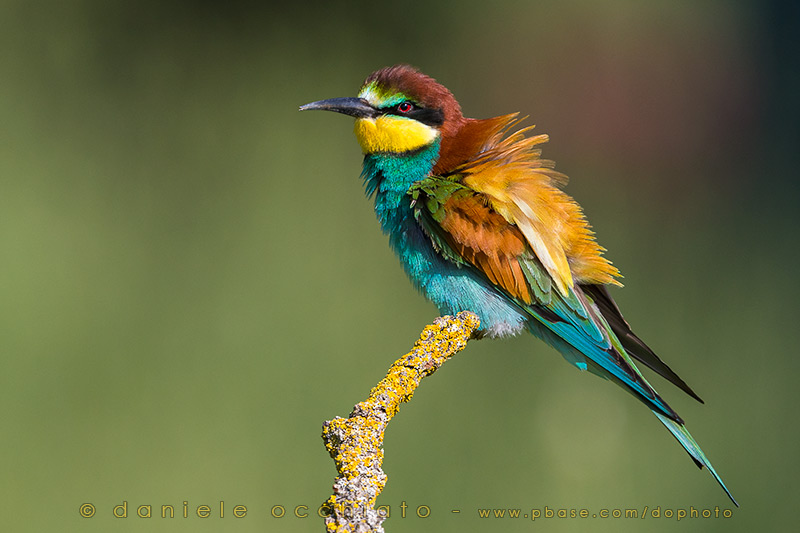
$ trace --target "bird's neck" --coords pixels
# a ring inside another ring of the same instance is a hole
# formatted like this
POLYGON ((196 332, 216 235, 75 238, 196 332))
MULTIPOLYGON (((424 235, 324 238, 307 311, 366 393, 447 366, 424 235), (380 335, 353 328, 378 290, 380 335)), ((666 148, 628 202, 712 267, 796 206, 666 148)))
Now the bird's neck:
POLYGON ((378 153, 365 155, 362 174, 365 182, 365 188, 368 196, 375 195, 375 210, 384 232, 392 233, 401 228, 411 215, 409 189, 412 184, 429 176, 439 156, 440 142, 438 139, 431 144, 412 153, 396 154, 378 153))

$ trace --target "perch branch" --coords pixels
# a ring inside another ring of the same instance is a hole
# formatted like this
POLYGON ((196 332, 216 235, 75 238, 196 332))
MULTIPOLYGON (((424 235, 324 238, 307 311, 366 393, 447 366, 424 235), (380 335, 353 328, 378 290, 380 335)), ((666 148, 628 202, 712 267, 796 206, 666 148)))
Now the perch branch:
POLYGON ((376 500, 386 483, 386 475, 382 470, 384 432, 389 422, 398 411, 401 403, 409 401, 423 378, 434 373, 447 359, 465 347, 471 335, 479 327, 479 319, 474 313, 464 311, 454 317, 448 316, 437 318, 432 325, 426 327, 411 351, 393 363, 386 376, 371 390, 367 399, 356 405, 348 419, 338 417, 324 423, 322 435, 326 448, 334 460, 339 474, 333 486, 334 493, 324 504, 329 514, 325 517, 326 531, 341 533, 383 533, 384 514, 374 508, 376 500))

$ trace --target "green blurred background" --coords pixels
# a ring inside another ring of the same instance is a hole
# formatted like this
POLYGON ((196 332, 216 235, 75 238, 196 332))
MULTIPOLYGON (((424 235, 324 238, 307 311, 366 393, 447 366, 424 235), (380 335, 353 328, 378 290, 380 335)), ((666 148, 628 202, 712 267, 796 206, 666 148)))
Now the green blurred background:
POLYGON ((424 384, 389 427, 385 443, 388 484, 379 502, 393 509, 386 531, 642 531, 779 531, 796 525, 798 322, 798 81, 792 38, 798 9, 784 2, 662 1, 315 3, 188 2, 80 0, 69 2, 0 1, 0 358, 3 531, 321 531, 314 509, 329 495, 335 471, 319 437, 322 421, 347 414, 437 313, 411 288, 378 227, 359 180, 361 157, 346 117, 298 112, 298 105, 321 98, 352 95, 371 70, 409 61, 450 87, 469 116, 484 117, 520 111, 552 138, 544 153, 573 179, 567 190, 582 203, 610 257, 627 277, 615 296, 635 329, 707 402, 703 407, 656 377, 654 383, 681 414, 742 505, 728 519, 479 519, 477 509, 644 509, 733 508, 708 474, 700 472, 650 413, 617 387, 576 371, 534 338, 475 342, 424 384), (161 519, 161 505, 174 505, 179 514, 186 500, 190 518, 161 519), (156 518, 137 519, 135 508, 149 503, 156 518), (113 518, 111 509, 127 500, 128 519, 113 518), (83 502, 96 506, 94 518, 80 517, 83 502), (212 518, 196 518, 197 505, 210 505, 212 518), (247 505, 246 518, 232 518, 233 505, 247 505), (295 506, 307 506, 312 517, 294 518, 295 506), (419 505, 430 507, 430 518, 415 517, 419 505), (273 506, 284 506, 286 517, 271 517, 273 506))

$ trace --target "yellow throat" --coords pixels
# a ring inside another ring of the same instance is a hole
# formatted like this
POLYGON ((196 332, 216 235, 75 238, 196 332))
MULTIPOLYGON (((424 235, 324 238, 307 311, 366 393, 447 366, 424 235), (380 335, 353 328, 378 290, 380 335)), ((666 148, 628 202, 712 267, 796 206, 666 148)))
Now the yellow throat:
POLYGON ((364 153, 368 154, 378 152, 401 153, 415 150, 431 144, 439 134, 437 129, 412 119, 390 115, 383 115, 376 118, 362 118, 356 119, 354 132, 364 153))

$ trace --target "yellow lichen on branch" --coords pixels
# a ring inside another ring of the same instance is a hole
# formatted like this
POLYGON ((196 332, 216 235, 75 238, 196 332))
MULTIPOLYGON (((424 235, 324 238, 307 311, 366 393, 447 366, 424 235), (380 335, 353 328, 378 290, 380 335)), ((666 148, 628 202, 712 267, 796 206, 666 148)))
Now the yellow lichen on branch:
POLYGON ((325 520, 327 532, 349 533, 383 532, 382 523, 386 517, 375 508, 376 499, 386 484, 386 476, 382 469, 384 432, 388 423, 399 410, 400 404, 409 400, 423 378, 433 373, 450 357, 465 347, 472 334, 480 325, 477 315, 464 311, 453 317, 447 316, 436 319, 434 323, 426 327, 411 351, 393 363, 386 376, 371 390, 367 399, 356 405, 348 419, 337 417, 323 425, 323 438, 326 448, 335 462, 339 475, 334 484, 334 493, 325 503, 328 513, 325 520))

